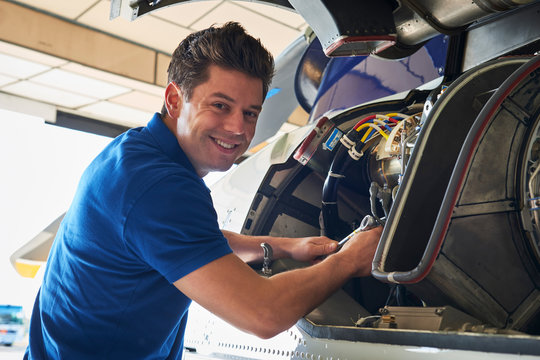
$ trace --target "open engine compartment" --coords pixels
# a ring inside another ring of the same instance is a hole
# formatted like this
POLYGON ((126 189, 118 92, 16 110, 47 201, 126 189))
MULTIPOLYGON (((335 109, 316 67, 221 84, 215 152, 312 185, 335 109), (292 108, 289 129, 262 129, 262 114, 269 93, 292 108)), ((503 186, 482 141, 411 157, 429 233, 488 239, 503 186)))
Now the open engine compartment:
MULTIPOLYGON (((501 352, 539 353, 537 337, 528 335, 540 335, 539 266, 538 176, 540 160, 540 58, 512 57, 487 62, 468 71, 454 81, 442 84, 431 90, 413 90, 401 99, 376 102, 320 116, 316 127, 286 162, 271 166, 254 199, 242 229, 243 233, 294 236, 322 234, 338 240, 354 230, 366 215, 372 215, 384 224, 384 231, 373 264, 373 278, 356 279, 299 323, 311 336, 334 339, 361 340, 371 339, 376 342, 431 344, 435 346, 482 350, 482 341, 462 337, 468 334, 501 334, 501 352), (414 340, 408 333, 391 332, 381 337, 380 329, 400 329, 433 331, 414 340)), ((279 261, 274 264, 274 272, 299 265, 279 261)))

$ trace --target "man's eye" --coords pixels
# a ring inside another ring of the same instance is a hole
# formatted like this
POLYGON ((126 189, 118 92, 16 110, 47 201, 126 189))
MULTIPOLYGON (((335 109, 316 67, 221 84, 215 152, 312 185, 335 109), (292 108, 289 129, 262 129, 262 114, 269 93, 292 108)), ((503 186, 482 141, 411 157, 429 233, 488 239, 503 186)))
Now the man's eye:
POLYGON ((214 103, 214 107, 216 107, 218 109, 225 109, 225 104, 221 103, 214 103))
POLYGON ((258 113, 249 111, 245 111, 247 112, 244 112, 245 116, 251 119, 256 120, 258 117, 258 113))

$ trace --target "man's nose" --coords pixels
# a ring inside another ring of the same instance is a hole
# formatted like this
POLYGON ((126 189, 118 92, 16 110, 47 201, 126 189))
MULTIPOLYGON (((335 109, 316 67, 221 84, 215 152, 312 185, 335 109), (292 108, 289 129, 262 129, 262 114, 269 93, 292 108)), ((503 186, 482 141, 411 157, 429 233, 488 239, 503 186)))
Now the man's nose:
POLYGON ((244 134, 245 130, 244 114, 240 111, 234 111, 236 112, 231 112, 226 118, 224 122, 224 129, 229 132, 235 134, 244 134))

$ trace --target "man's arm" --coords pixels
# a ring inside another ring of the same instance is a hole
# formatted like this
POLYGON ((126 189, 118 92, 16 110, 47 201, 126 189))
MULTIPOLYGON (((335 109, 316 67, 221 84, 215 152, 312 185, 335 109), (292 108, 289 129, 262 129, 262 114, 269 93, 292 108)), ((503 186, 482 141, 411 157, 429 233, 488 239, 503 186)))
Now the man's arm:
POLYGON ((285 258, 291 258, 300 261, 309 261, 321 256, 327 255, 333 253, 337 247, 337 242, 326 237, 321 236, 313 237, 296 238, 264 236, 254 236, 239 234, 225 230, 221 231, 227 239, 233 252, 246 263, 261 261, 263 256, 263 251, 261 247, 261 243, 267 243, 271 245, 274 259, 285 258))
POLYGON ((360 233, 347 242, 340 251, 327 257, 321 262, 310 267, 288 271, 268 278, 260 276, 236 255, 230 254, 216 260, 198 269, 178 280, 173 284, 183 293, 210 311, 238 328, 264 338, 269 338, 291 327, 300 318, 311 311, 345 283, 350 277, 370 275, 371 263, 382 230, 378 228, 370 231, 360 233))

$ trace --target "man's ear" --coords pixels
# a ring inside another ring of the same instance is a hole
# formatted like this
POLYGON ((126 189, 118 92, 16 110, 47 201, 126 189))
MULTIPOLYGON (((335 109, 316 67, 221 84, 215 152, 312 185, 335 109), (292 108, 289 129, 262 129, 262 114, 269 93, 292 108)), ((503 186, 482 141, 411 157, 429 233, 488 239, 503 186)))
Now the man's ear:
POLYGON ((170 82, 167 86, 165 90, 165 103, 167 110, 169 116, 174 119, 178 118, 181 111, 182 106, 183 102, 183 97, 181 91, 178 86, 174 82, 170 82))

